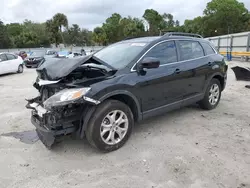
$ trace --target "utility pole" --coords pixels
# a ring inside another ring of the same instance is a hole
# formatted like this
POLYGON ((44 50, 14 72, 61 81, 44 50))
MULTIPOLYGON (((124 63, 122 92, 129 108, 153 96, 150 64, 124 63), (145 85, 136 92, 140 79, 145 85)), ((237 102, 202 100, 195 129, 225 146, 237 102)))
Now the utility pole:
POLYGON ((231 49, 229 46, 229 39, 230 29, 229 22, 227 22, 228 29, 227 27, 228 31, 227 34, 228 32, 227 41, 227 60, 230 61, 232 60, 232 56, 231 49))

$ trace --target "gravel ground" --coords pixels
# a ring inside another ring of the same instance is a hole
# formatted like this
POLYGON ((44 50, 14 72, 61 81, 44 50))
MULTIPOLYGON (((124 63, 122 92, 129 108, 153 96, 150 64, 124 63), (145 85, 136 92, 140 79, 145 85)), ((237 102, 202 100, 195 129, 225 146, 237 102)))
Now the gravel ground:
MULTIPOLYGON (((137 125, 130 139, 126 145, 117 151, 106 154, 101 153, 89 146, 86 141, 68 139, 61 143, 51 151, 46 149, 40 141, 26 144, 11 136, 0 136, 0 188, 7 188, 85 188, 100 187, 105 188, 109 187, 136 188, 239 188, 250 187, 250 90, 244 87, 248 82, 237 82, 233 73, 230 68, 228 75, 228 81, 226 89, 223 93, 219 106, 214 111, 204 111, 194 106, 189 107, 160 116, 141 123, 137 125)), ((0 135, 12 132, 33 131, 34 127, 30 122, 30 111, 25 108, 25 98, 36 96, 38 92, 31 86, 37 75, 34 70, 27 70, 22 74, 5 75, 0 77, 0 94, 1 98, 0 119, 0 135)), ((229 65, 244 65, 248 63, 236 62, 230 62, 229 65)))

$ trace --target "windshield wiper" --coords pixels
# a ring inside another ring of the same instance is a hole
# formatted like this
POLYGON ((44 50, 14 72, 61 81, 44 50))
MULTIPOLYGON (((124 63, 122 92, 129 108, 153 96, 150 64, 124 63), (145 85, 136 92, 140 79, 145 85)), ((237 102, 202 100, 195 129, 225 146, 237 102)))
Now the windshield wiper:
POLYGON ((104 65, 110 69, 114 70, 118 70, 117 69, 105 62, 93 55, 92 54, 92 58, 96 61, 104 65))
POLYGON ((106 74, 108 72, 107 69, 96 66, 86 65, 87 68, 94 68, 100 70, 106 74))

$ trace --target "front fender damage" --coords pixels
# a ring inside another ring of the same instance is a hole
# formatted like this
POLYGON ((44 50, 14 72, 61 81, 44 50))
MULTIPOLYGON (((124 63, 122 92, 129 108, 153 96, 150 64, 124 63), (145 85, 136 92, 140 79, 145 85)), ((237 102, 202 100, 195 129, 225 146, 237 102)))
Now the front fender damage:
POLYGON ((85 129, 88 123, 90 118, 93 114, 92 112, 94 111, 96 105, 100 104, 100 101, 87 97, 85 97, 77 103, 71 103, 66 105, 53 107, 49 109, 44 108, 43 104, 40 96, 31 99, 27 99, 28 103, 25 107, 32 110, 31 115, 31 123, 35 126, 38 136, 41 141, 47 148, 51 148, 57 141, 61 140, 64 136, 69 135, 75 135, 79 138, 83 138, 85 129))

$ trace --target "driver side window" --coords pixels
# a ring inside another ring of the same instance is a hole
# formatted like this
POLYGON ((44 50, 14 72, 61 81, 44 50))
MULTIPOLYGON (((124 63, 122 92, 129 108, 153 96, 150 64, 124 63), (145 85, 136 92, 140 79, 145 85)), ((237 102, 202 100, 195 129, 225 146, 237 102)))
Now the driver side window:
POLYGON ((170 63, 177 62, 177 53, 176 46, 174 41, 168 41, 159 44, 152 48, 144 57, 150 57, 157 58, 161 61, 160 62, 161 65, 170 63))

